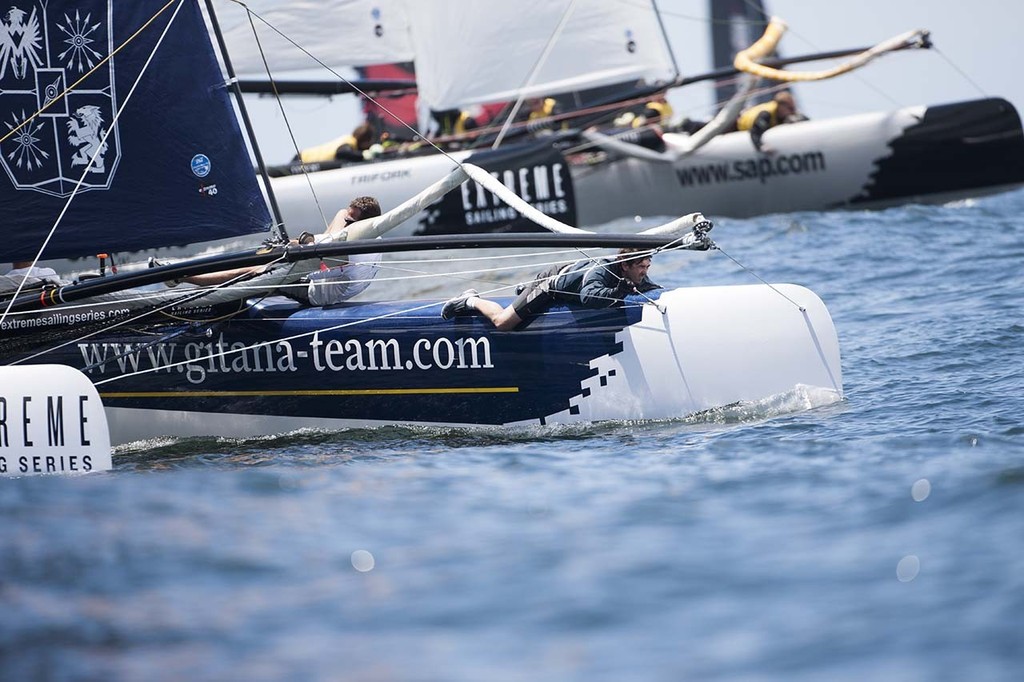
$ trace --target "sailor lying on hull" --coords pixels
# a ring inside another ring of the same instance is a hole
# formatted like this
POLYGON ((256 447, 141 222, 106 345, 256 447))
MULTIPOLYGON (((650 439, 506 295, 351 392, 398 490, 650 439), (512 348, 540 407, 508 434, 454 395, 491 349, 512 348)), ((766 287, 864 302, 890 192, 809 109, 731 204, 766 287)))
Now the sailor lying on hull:
POLYGON ((615 258, 596 260, 586 259, 566 264, 559 264, 538 274, 535 279, 524 287, 512 304, 504 308, 496 302, 478 296, 476 290, 470 288, 458 297, 451 299, 443 306, 441 314, 445 320, 478 312, 486 317, 500 330, 512 330, 542 314, 550 305, 558 301, 576 303, 588 308, 605 308, 620 305, 627 295, 647 292, 662 288, 647 277, 651 262, 650 251, 623 247, 615 258))

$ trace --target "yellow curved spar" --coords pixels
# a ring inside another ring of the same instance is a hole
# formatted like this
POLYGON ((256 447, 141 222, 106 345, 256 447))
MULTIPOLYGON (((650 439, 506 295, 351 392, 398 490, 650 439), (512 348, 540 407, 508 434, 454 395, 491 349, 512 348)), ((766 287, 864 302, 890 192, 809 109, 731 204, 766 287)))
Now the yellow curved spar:
POLYGON ((926 32, 922 30, 910 31, 892 38, 862 52, 846 62, 829 69, 810 72, 798 72, 776 69, 757 62, 770 55, 787 28, 785 22, 776 17, 772 17, 763 35, 750 47, 737 53, 733 66, 740 71, 768 79, 787 82, 824 80, 846 73, 862 66, 884 53, 905 47, 908 43, 922 41, 926 32))

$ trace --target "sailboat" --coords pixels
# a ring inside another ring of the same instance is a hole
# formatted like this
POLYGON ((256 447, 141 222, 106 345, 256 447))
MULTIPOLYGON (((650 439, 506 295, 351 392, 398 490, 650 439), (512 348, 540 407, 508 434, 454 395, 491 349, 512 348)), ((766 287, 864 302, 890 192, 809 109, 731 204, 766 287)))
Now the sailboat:
MULTIPOLYGON (((609 248, 632 247, 670 259, 713 247, 708 219, 696 212, 637 234, 593 234, 565 224, 517 196, 485 169, 463 163, 382 215, 350 224, 340 239, 304 244, 288 240, 289 222, 277 219, 272 195, 251 171, 257 144, 246 136, 246 118, 218 32, 217 2, 196 0, 76 1, 15 0, 4 30, 19 29, 21 53, 6 53, 0 68, 0 111, 8 131, 0 145, 6 175, 0 185, 5 234, 0 259, 13 262, 70 259, 96 267, 70 281, 25 282, 0 297, 0 375, 4 392, 27 389, 36 365, 55 364, 77 369, 93 383, 104 406, 113 444, 160 436, 273 434, 295 429, 397 424, 519 428, 611 420, 672 419, 801 390, 818 391, 835 401, 843 394, 838 337, 826 307, 812 291, 794 284, 764 284, 681 288, 625 297, 620 305, 597 309, 559 303, 517 331, 498 331, 480 316, 441 318, 443 299, 408 296, 392 301, 345 302, 320 308, 283 294, 304 274, 354 254, 422 252, 470 254, 487 250, 479 266, 447 263, 447 280, 488 282, 497 301, 509 301, 515 281, 493 284, 520 249, 540 249, 540 262, 586 259, 598 266, 609 248), (389 233, 468 181, 480 185, 539 226, 536 233, 395 237, 389 233), (192 245, 256 234, 268 239, 250 248, 211 255, 205 252, 169 263, 127 263, 128 254, 171 245, 192 245), (166 284, 193 274, 261 264, 272 266, 257 277, 207 288, 166 284)), ((45 429, 46 418, 3 433, 29 440, 30 428, 45 429)))
MULTIPOLYGON (((259 1, 247 3, 259 17, 251 22, 242 12, 226 23, 229 44, 238 45, 238 69, 253 92, 335 92, 341 66, 381 62, 413 62, 420 109, 427 111, 469 110, 492 102, 517 104, 534 97, 553 98, 582 117, 555 116, 542 135, 531 134, 527 125, 498 118, 452 142, 450 157, 486 168, 526 194, 525 173, 543 173, 542 191, 530 200, 568 224, 587 227, 634 215, 679 215, 698 203, 709 217, 742 217, 805 210, 881 208, 911 202, 940 202, 1009 190, 1024 185, 1024 137, 1018 112, 1004 99, 992 98, 812 120, 774 128, 766 134, 768 148, 757 150, 747 133, 725 132, 700 138, 672 126, 615 126, 616 116, 636 110, 666 90, 724 76, 735 82, 737 70, 683 75, 663 31, 656 2, 565 0, 532 4, 484 2, 456 4, 431 0, 318 3, 315 18, 294 7, 259 1), (295 82, 288 74, 318 65, 330 66, 332 75, 295 82), (299 32, 316 46, 306 53, 286 40, 299 32), (333 40, 342 25, 353 40, 333 40)), ((273 180, 286 220, 316 221, 314 196, 329 203, 341 201, 354 185, 390 201, 444 175, 449 161, 421 146, 406 154, 389 150, 363 161, 326 159, 280 164, 273 180)), ((451 197, 426 211, 406 227, 416 234, 521 230, 530 226, 489 204, 487 193, 471 193, 461 200, 451 197)), ((777 66, 868 52, 868 47, 779 60, 766 55, 763 61, 777 66)), ((885 52, 931 47, 927 31, 914 31, 892 44, 885 52)), ((427 117, 421 115, 419 131, 427 130, 427 117)), ((752 88, 750 98, 771 90, 752 88)))

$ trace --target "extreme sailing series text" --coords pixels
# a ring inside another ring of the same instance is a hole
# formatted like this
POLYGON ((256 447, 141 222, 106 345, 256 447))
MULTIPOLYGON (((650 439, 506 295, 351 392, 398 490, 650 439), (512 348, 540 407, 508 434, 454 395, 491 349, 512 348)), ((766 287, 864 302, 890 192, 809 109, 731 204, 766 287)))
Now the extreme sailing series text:
MULTIPOLYGON (((556 163, 491 172, 492 176, 544 214, 555 216, 566 214, 570 210, 563 181, 564 164, 556 163)), ((519 217, 519 213, 491 192, 476 182, 462 184, 460 189, 465 222, 468 226, 514 220, 519 217)))

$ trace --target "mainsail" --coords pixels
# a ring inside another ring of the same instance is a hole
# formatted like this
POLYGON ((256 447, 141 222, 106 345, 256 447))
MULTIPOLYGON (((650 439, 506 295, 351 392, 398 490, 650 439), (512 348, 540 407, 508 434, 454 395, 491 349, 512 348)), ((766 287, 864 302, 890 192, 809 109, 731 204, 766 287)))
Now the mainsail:
POLYGON ((271 220, 198 4, 193 0, 80 1, 73 10, 59 10, 43 0, 16 0, 0 21, 0 43, 17 47, 0 49, 0 162, 5 172, 0 181, 0 215, 6 235, 0 247, 0 261, 32 260, 46 241, 42 258, 72 258, 104 251, 131 251, 239 236, 268 230, 271 220))
POLYGON ((262 19, 253 19, 262 49, 257 44, 246 13, 237 11, 221 14, 226 36, 237 71, 244 76, 265 76, 266 66, 276 78, 315 68, 326 78, 323 66, 331 68, 414 61, 420 104, 434 111, 464 108, 470 105, 511 101, 521 97, 554 95, 625 83, 670 83, 678 74, 652 2, 598 2, 582 0, 526 0, 514 3, 485 0, 469 3, 453 3, 442 0, 333 0, 321 3, 295 2, 285 8, 270 0, 255 0, 246 4, 262 19), (301 37, 302 49, 290 42, 301 37))
POLYGON ((678 75, 652 3, 590 2, 575 0, 525 0, 517 3, 497 2, 449 3, 442 0, 423 0, 407 3, 420 95, 434 111, 462 107, 468 104, 514 100, 519 97, 544 96, 642 80, 650 83, 670 81, 678 75), (492 58, 499 51, 501 59, 492 58))
POLYGON ((234 67, 241 77, 266 77, 267 66, 275 77, 319 68, 319 77, 328 77, 323 68, 349 67, 413 61, 414 57, 404 3, 400 0, 292 0, 288 2, 277 0, 249 0, 243 5, 218 7, 218 16, 234 67), (245 7, 253 13, 251 22, 245 7))

